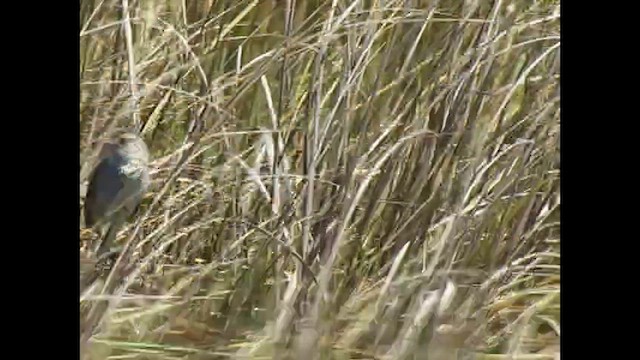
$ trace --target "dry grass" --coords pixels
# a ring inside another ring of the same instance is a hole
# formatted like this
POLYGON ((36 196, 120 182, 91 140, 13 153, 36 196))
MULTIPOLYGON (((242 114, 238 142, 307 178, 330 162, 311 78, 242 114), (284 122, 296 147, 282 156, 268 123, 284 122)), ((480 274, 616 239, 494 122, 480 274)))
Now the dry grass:
MULTIPOLYGON (((559 1, 281 1, 245 0, 229 1, 82 1, 80 14, 81 142, 82 177, 86 177, 97 142, 111 127, 141 123, 153 156, 153 188, 138 214, 118 237, 124 253, 110 274, 103 274, 81 298, 81 328, 84 359, 215 359, 219 358, 346 359, 555 359, 560 334, 559 165, 559 1)), ((90 254, 83 253, 83 275, 94 272, 90 254)))

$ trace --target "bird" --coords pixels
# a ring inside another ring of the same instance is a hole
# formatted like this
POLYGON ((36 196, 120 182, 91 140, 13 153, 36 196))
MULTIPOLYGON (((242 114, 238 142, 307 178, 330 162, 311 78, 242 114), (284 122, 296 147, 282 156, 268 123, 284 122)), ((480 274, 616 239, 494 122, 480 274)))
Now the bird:
POLYGON ((111 251, 111 246, 120 228, 136 210, 148 189, 150 183, 149 168, 149 151, 147 145, 137 134, 125 130, 121 130, 104 143, 99 153, 97 163, 90 175, 84 205, 84 211, 85 227, 90 228, 98 228, 102 239, 96 252, 97 258, 105 255, 111 251))

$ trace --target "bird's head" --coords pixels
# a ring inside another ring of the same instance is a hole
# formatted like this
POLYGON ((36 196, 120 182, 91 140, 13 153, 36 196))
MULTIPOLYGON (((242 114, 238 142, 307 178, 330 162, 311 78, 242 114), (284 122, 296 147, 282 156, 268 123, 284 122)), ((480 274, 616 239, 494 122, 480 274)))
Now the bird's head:
POLYGON ((118 132, 113 138, 112 144, 115 145, 115 149, 120 155, 133 161, 138 162, 146 166, 149 161, 149 152, 145 143, 138 135, 128 132, 118 132))

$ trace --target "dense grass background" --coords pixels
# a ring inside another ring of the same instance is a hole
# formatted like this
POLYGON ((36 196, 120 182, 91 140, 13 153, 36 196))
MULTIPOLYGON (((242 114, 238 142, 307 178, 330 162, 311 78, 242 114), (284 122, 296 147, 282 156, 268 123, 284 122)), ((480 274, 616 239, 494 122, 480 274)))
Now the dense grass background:
POLYGON ((236 0, 232 1, 82 0, 80 13, 81 143, 81 181, 85 181, 99 144, 111 129, 140 123, 153 157, 153 186, 139 213, 118 236, 124 252, 112 272, 98 274, 86 231, 81 232, 81 338, 83 357, 93 359, 272 359, 559 359, 560 316, 559 73, 560 54, 559 1, 452 1, 236 0))

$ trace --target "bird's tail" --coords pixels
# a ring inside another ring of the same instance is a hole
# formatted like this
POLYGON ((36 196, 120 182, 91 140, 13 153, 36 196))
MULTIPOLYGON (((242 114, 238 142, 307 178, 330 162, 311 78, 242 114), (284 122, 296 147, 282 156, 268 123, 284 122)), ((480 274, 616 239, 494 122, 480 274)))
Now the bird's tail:
POLYGON ((119 221, 113 221, 108 227, 107 231, 100 244, 96 252, 97 257, 99 258, 106 253, 110 251, 111 247, 114 242, 122 223, 119 221))

